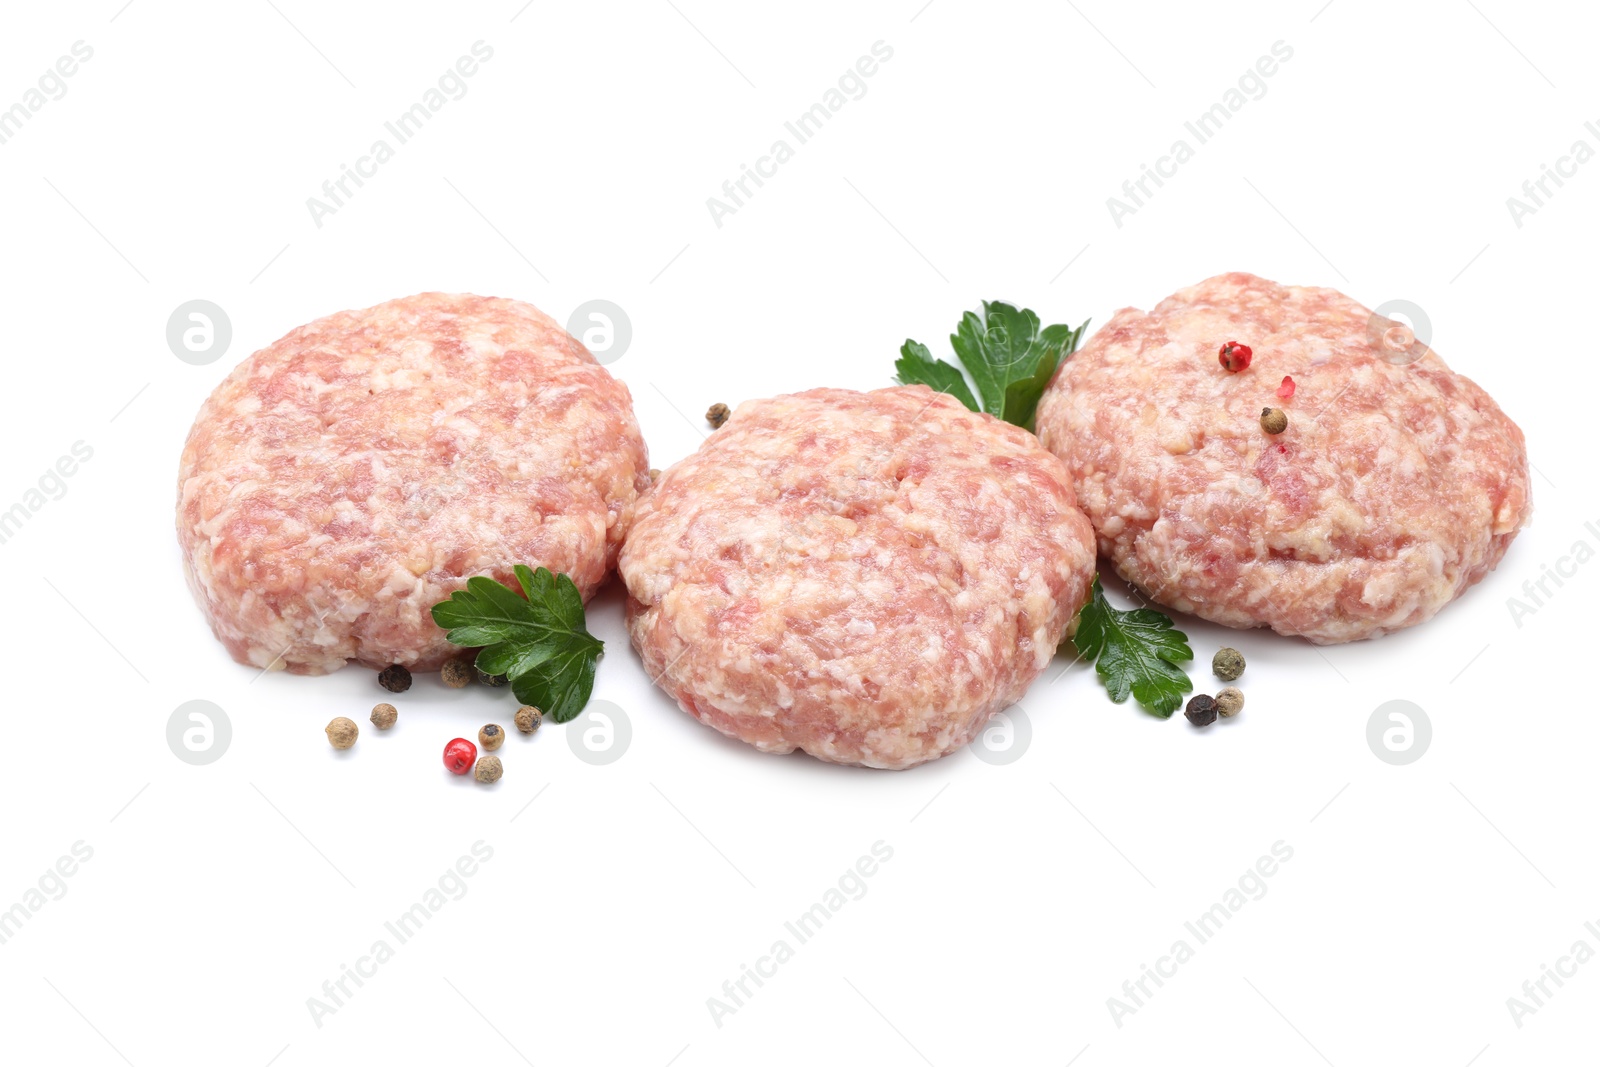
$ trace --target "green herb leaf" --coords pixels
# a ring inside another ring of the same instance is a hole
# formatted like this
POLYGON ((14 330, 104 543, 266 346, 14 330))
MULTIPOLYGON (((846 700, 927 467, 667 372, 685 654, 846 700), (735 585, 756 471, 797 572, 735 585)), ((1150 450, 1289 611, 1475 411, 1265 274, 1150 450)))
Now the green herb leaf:
POLYGON ((523 595, 485 576, 470 577, 466 587, 431 608, 434 621, 447 631, 447 640, 463 647, 479 647, 476 665, 488 674, 506 675, 519 702, 535 706, 556 722, 566 722, 579 715, 590 699, 603 643, 587 631, 581 594, 568 576, 518 565, 513 569, 523 595))
POLYGON ((1089 601, 1081 610, 1073 642, 1085 661, 1095 661, 1096 669, 1114 703, 1124 703, 1130 694, 1149 712, 1165 720, 1180 707, 1184 695, 1194 688, 1189 678, 1176 664, 1194 659, 1185 634, 1175 629, 1171 618, 1148 607, 1125 611, 1111 607, 1096 576, 1089 601))
POLYGON ((972 312, 965 313, 956 333, 951 336, 951 345, 976 387, 981 406, 956 366, 933 358, 926 346, 907 339, 896 367, 901 384, 921 383, 956 397, 972 410, 982 411, 1031 430, 1039 398, 1064 357, 1076 350, 1089 321, 1074 329, 1056 324, 1041 330, 1039 317, 1030 309, 1018 309, 1002 302, 983 302, 983 318, 972 312))
POLYGON ((971 410, 979 410, 977 402, 958 368, 942 361, 935 360, 926 346, 908 339, 901 348, 901 358, 895 363, 900 384, 926 384, 936 391, 950 394, 971 410))

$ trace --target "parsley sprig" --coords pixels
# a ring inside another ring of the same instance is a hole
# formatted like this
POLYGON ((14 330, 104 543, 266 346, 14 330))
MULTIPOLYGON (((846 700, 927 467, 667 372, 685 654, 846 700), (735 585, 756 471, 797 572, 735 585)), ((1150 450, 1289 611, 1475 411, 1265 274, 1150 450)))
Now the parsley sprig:
POLYGON ((1145 710, 1160 718, 1167 719, 1181 706, 1183 695, 1194 689, 1189 677, 1176 665, 1194 659, 1186 634, 1176 629, 1171 618, 1148 607, 1123 611, 1109 606, 1097 575, 1094 581, 1090 600, 1081 611, 1073 642, 1084 659, 1093 663, 1113 702, 1124 703, 1131 693, 1145 710))
POLYGON ((603 642, 587 631, 581 595, 570 578, 541 567, 535 570, 519 564, 513 570, 523 595, 488 577, 469 577, 467 587, 432 607, 433 618, 454 645, 479 649, 475 665, 486 673, 506 676, 518 701, 535 706, 556 722, 564 723, 576 717, 590 701, 603 642))
POLYGON ((956 333, 950 338, 954 351, 978 390, 976 398, 958 366, 934 358, 927 346, 909 339, 903 344, 896 368, 901 384, 924 384, 955 397, 971 410, 984 412, 1031 430, 1038 401, 1063 358, 1075 351, 1089 321, 1074 329, 1059 324, 1041 328, 1037 313, 1000 302, 983 302, 983 318, 970 311, 965 313, 956 333))

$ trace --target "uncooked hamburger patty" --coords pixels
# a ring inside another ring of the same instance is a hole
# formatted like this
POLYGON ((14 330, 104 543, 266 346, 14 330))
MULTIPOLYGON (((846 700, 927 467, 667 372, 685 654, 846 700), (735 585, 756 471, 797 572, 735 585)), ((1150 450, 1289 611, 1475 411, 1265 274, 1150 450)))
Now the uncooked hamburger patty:
POLYGON ((1124 308, 1060 369, 1038 408, 1038 433, 1067 466, 1104 552, 1122 575, 1162 604, 1232 627, 1263 626, 1325 644, 1376 636, 1424 621, 1495 567, 1531 510, 1524 435, 1481 388, 1450 369, 1403 325, 1380 317, 1335 290, 1285 286, 1236 272, 1178 291, 1148 313, 1124 308), (1253 348, 1250 368, 1234 374, 1220 366, 1217 351, 1230 340, 1253 348), (1271 437, 1259 425, 1265 407, 1281 408, 1288 416, 1288 430, 1271 437), (1286 374, 1296 383, 1291 400, 1275 395, 1286 374))
POLYGON ((628 529, 637 495, 648 484, 646 453, 626 389, 553 321, 525 302, 467 295, 424 294, 324 318, 295 330, 239 365, 204 404, 181 456, 177 524, 188 579, 214 631, 238 662, 318 675, 353 661, 379 668, 395 663, 434 670, 455 651, 431 619, 430 608, 477 574, 508 581, 517 562, 567 573, 587 598, 602 582, 628 529))
POLYGON ((989 717, 1015 702, 1051 658, 1087 596, 1094 565, 1092 530, 1076 507, 1065 470, 1030 434, 919 385, 864 393, 827 389, 745 403, 695 454, 667 471, 643 500, 618 565, 628 589, 630 633, 649 674, 698 720, 768 753, 800 749, 826 761, 898 769, 936 758, 969 743, 989 717))

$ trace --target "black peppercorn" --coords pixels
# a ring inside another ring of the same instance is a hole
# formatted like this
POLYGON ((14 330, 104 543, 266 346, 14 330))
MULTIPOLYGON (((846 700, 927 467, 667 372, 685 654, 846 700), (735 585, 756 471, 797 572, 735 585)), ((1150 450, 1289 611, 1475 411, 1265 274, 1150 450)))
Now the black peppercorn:
POLYGON ((393 664, 379 673, 378 678, 379 684, 388 691, 398 693, 407 691, 412 683, 412 676, 407 668, 398 664, 393 664))
POLYGON ((507 685, 507 677, 504 675, 492 675, 485 672, 474 664, 473 668, 477 680, 482 684, 493 687, 501 687, 507 685))
POLYGON ((1210 695, 1200 694, 1193 697, 1188 703, 1185 710, 1185 715, 1192 725, 1199 727, 1207 726, 1213 723, 1218 715, 1216 704, 1210 695))
POLYGON ((716 403, 709 408, 706 414, 706 420, 714 429, 719 428, 726 422, 730 414, 730 408, 725 403, 716 403))

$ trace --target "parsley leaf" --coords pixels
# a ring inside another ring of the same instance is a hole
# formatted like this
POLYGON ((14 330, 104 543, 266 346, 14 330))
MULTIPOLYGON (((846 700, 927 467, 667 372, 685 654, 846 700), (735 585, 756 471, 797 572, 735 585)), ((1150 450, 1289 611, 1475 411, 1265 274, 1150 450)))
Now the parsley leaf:
POLYGON ((475 664, 486 673, 506 675, 519 702, 535 706, 556 722, 564 723, 576 717, 589 701, 604 643, 587 632, 581 595, 570 578, 541 567, 535 570, 519 564, 513 568, 523 595, 485 576, 468 578, 467 587, 432 607, 433 620, 447 631, 447 639, 458 646, 479 648, 475 664))
POLYGON ((967 311, 950 343, 983 399, 980 405, 957 366, 933 358, 927 347, 908 338, 895 365, 901 384, 924 384, 955 397, 972 410, 985 412, 1030 430, 1039 398, 1064 357, 1075 351, 1089 321, 1074 329, 1059 324, 1040 329, 1040 318, 1030 309, 1018 309, 1002 302, 983 302, 984 318, 967 311))
POLYGON ((927 384, 936 391, 950 394, 971 410, 978 411, 979 407, 959 369, 946 362, 935 360, 926 346, 918 342, 908 339, 901 348, 901 358, 895 363, 900 384, 927 384))
POLYGON ((1148 607, 1125 611, 1110 607, 1097 575, 1093 584, 1091 598, 1080 612, 1074 643, 1084 660, 1092 661, 1113 702, 1124 703, 1131 693, 1148 712, 1164 720, 1180 707, 1184 694, 1194 689, 1189 677, 1175 664, 1194 659, 1185 634, 1175 629, 1171 618, 1148 607))

